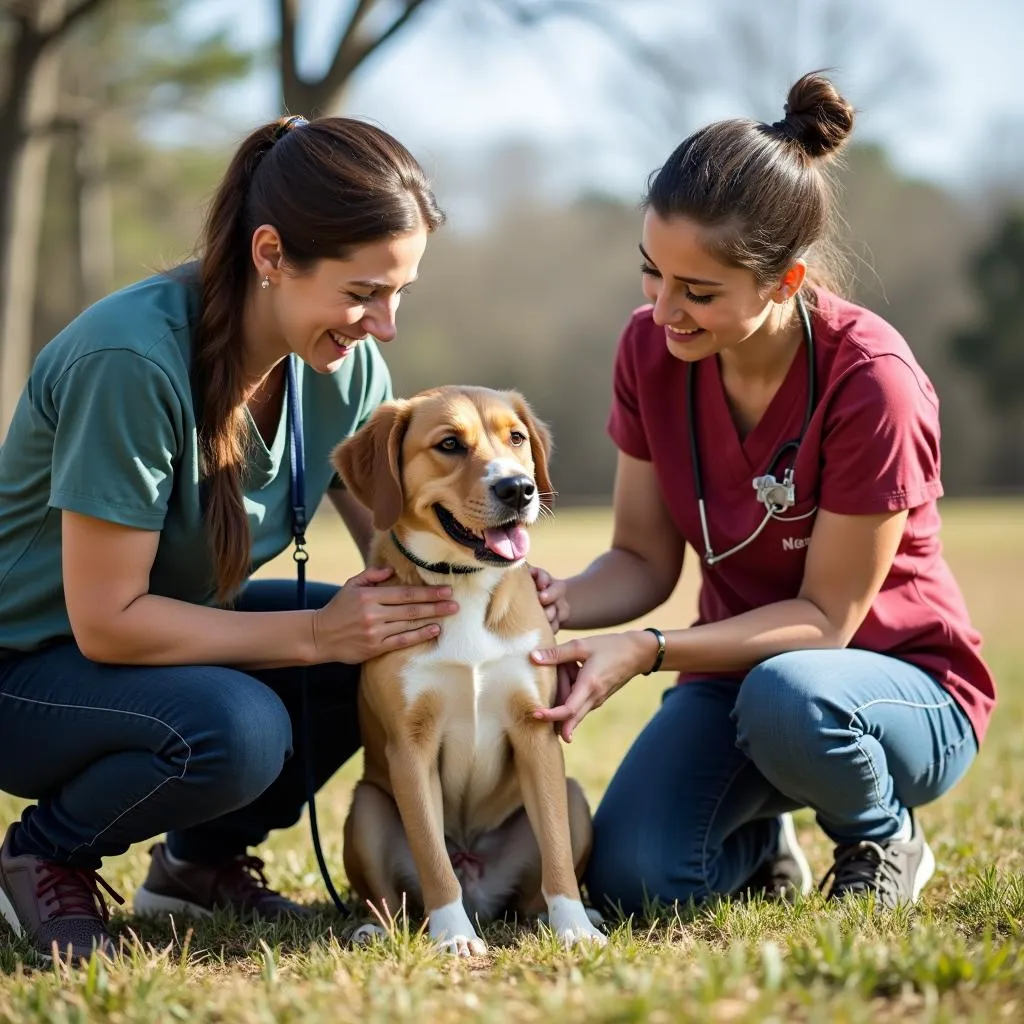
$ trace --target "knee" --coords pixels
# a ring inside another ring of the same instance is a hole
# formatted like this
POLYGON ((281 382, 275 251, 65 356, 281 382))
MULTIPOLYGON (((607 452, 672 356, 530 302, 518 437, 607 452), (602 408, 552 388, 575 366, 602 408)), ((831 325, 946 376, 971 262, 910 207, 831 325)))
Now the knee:
POLYGON ((667 835, 664 820, 635 818, 611 813, 603 804, 593 818, 593 842, 583 879, 591 902, 601 912, 625 915, 644 915, 656 906, 703 898, 707 891, 695 858, 690 870, 685 870, 675 838, 667 835))
POLYGON ((248 804, 263 792, 278 777, 291 750, 292 733, 290 716, 280 698, 268 687, 244 673, 219 669, 217 681, 206 689, 192 716, 193 726, 186 738, 189 748, 185 775, 192 769, 193 781, 202 785, 208 792, 215 790, 218 804, 225 807, 239 807, 248 804))
POLYGON ((584 881, 590 901, 601 913, 619 912, 626 916, 643 911, 646 900, 644 877, 646 871, 640 860, 641 853, 633 829, 620 827, 606 819, 599 809, 593 823, 593 842, 585 868, 584 881))
POLYGON ((737 745, 759 768, 780 758, 790 759, 795 752, 814 746, 814 741, 834 718, 834 707, 829 695, 828 667, 822 665, 821 652, 788 652, 768 659, 751 670, 741 684, 733 713, 737 734, 737 745))

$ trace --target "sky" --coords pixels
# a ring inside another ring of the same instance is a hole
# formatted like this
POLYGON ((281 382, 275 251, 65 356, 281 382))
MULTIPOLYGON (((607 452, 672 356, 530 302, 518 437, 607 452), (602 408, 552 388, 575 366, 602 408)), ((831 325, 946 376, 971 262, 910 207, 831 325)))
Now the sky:
MULTIPOLYGON (((616 0, 615 14, 647 47, 661 47, 678 82, 669 89, 655 73, 638 67, 608 35, 567 17, 524 29, 495 13, 496 0, 430 0, 395 40, 363 66, 350 91, 344 112, 373 120, 398 136, 427 165, 434 157, 478 174, 478 154, 514 137, 550 148, 547 185, 567 193, 585 188, 638 196, 648 175, 684 135, 708 120, 728 116, 781 117, 787 86, 800 72, 832 64, 837 82, 858 109, 857 139, 883 142, 900 171, 959 189, 977 183, 979 172, 1020 176, 1024 169, 1024 3, 1019 0, 849 0, 839 24, 822 24, 823 0, 716 0, 702 5, 685 0, 616 0), (759 43, 744 54, 728 24, 728 11, 746 10, 759 43)), ((191 31, 226 23, 238 45, 266 45, 275 37, 277 0, 207 0, 187 8, 191 31)), ((338 38, 338 26, 353 0, 302 0, 300 66, 313 71, 324 66, 338 38)), ((228 93, 218 112, 219 123, 236 136, 277 112, 277 82, 268 71, 228 93)))

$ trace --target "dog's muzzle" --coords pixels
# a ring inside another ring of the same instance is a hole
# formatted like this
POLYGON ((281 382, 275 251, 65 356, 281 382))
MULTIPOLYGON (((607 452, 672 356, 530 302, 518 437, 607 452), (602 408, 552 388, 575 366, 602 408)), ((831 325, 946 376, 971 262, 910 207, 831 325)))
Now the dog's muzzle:
POLYGON ((523 474, 498 479, 492 486, 492 492, 501 506, 518 515, 524 513, 529 505, 536 495, 537 491, 535 482, 528 476, 523 474))

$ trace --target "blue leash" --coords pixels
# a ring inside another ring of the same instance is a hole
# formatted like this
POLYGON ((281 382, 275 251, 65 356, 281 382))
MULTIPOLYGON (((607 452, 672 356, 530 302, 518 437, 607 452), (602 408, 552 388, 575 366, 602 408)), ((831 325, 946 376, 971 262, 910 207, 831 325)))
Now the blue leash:
MULTIPOLYGON (((297 357, 292 353, 288 358, 287 375, 287 387, 292 525, 295 548, 293 555, 297 570, 297 609, 307 608, 306 581, 306 566, 309 556, 306 546, 305 468, 304 437, 301 401, 297 380, 297 357)), ((316 784, 313 760, 308 674, 303 665, 300 669, 301 697, 301 716, 305 750, 306 790, 312 840, 319 867, 328 892, 339 913, 349 915, 349 909, 339 896, 331 880, 320 843, 315 803, 316 784)))

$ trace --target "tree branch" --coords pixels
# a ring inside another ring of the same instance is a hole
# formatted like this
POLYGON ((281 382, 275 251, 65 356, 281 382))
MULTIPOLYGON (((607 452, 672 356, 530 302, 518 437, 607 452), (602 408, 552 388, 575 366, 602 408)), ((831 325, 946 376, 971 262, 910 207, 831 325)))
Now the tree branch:
POLYGON ((526 27, 531 27, 554 17, 565 17, 588 23, 604 35, 619 48, 624 50, 629 59, 642 67, 648 68, 656 72, 660 78, 669 81, 673 76, 673 69, 665 53, 652 48, 634 33, 599 0, 548 0, 542 3, 529 4, 523 0, 492 0, 511 19, 526 27))
POLYGON ((60 134, 73 135, 81 131, 85 125, 85 121, 76 117, 58 116, 43 122, 38 122, 28 125, 24 130, 24 136, 29 137, 41 137, 60 134))
POLYGON ((374 5, 377 0, 358 0, 356 7, 350 18, 347 26, 343 34, 336 52, 354 46, 361 24, 374 5))
POLYGON ((295 51, 296 37, 296 25, 298 17, 298 0, 278 0, 278 9, 280 24, 279 60, 282 90, 282 95, 286 96, 291 93, 293 85, 298 79, 296 55, 295 51))
POLYGON ((81 20, 94 12, 108 0, 79 0, 79 3, 66 12, 62 18, 51 28, 42 33, 43 45, 50 45, 58 41, 76 24, 81 20))
POLYGON ((35 13, 35 5, 28 0, 3 0, 0 4, 0 11, 21 27, 23 31, 31 28, 35 13))
POLYGON ((360 24, 373 5, 374 0, 359 0, 357 7, 341 40, 328 70, 314 86, 323 95, 332 93, 339 89, 365 59, 383 45, 404 26, 425 0, 406 0, 404 9, 387 28, 376 37, 360 43, 358 35, 360 24))

